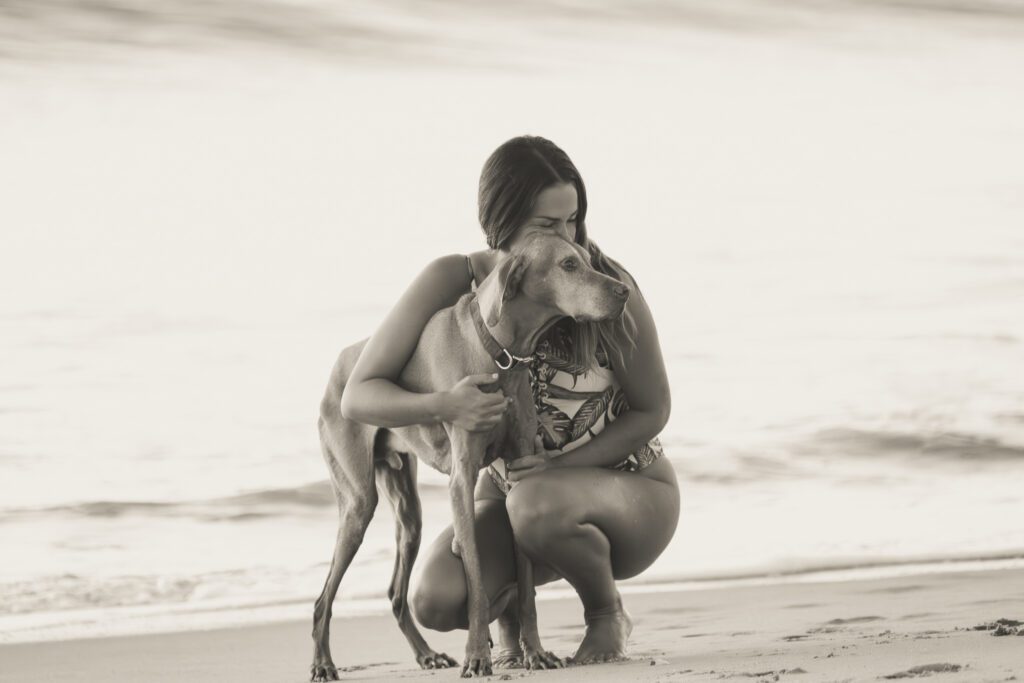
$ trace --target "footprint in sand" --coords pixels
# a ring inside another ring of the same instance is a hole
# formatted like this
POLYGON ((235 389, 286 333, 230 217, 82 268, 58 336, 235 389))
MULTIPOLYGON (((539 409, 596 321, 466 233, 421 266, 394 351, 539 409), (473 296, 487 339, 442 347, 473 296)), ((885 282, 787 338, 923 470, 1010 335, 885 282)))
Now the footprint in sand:
POLYGON ((924 631, 920 631, 913 635, 913 639, 917 640, 921 639, 948 638, 949 636, 946 632, 939 630, 926 630, 924 631))
POLYGON ((887 679, 898 679, 925 676, 929 676, 935 673, 956 672, 960 671, 963 667, 959 664, 941 663, 934 663, 936 664, 919 665, 900 672, 881 677, 887 679))
POLYGON ((825 623, 829 625, 841 625, 850 624, 871 622, 885 619, 885 617, 877 616, 862 616, 845 619, 835 618, 825 623))
MULTIPOLYGON (((838 618, 825 622, 824 626, 815 627, 807 630, 805 635, 801 637, 805 638, 812 634, 827 634, 846 631, 845 626, 851 624, 866 623, 885 619, 884 617, 876 616, 862 616, 845 619, 838 618)), ((799 636, 788 636, 783 638, 785 640, 796 640, 802 638, 799 636)))
POLYGON ((772 670, 760 672, 739 672, 722 674, 718 677, 739 677, 758 678, 762 680, 773 681, 779 681, 782 674, 806 674, 807 671, 799 667, 791 669, 772 670))
POLYGON ((990 631, 992 636, 1024 636, 1024 622, 1016 620, 1002 618, 994 621, 981 624, 974 626, 969 630, 981 630, 990 631))

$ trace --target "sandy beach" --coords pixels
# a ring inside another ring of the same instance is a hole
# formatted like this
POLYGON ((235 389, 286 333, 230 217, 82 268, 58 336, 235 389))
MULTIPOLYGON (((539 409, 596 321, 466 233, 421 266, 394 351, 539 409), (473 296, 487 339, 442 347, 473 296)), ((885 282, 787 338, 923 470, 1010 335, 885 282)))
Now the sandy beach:
MULTIPOLYGON (((498 670, 491 679, 514 680, 525 677, 551 681, 703 681, 707 680, 796 681, 860 681, 928 677, 944 683, 1017 680, 1024 675, 1024 629, 1011 622, 1024 620, 1024 569, 983 571, 954 571, 883 579, 797 583, 627 595, 626 603, 636 623, 628 662, 545 672, 498 670)), ((0 681, 189 681, 197 683, 208 681, 305 681, 311 650, 308 624, 304 621, 207 631, 0 646, 0 681)), ((331 646, 346 670, 342 680, 458 680, 458 671, 419 671, 390 615, 335 619, 331 646)), ((577 600, 564 599, 540 602, 540 621, 545 644, 559 655, 570 655, 582 633, 582 615, 577 600)), ((433 647, 460 658, 464 644, 464 632, 425 633, 433 647)))
MULTIPOLYGON (((10 0, 0 3, 0 224, 0 440, 0 681, 306 681, 312 652, 310 614, 330 564, 338 517, 315 429, 320 397, 339 350, 371 333, 430 258, 484 248, 475 202, 481 165, 496 145, 516 134, 542 134, 566 149, 587 179, 589 235, 636 276, 657 323, 672 395, 672 417, 660 437, 679 478, 683 507, 675 537, 656 563, 622 590, 635 622, 630 662, 552 672, 497 672, 504 680, 853 681, 925 676, 934 681, 1024 681, 1024 639, 974 627, 1024 618, 1024 315, 1024 183, 1024 13, 1007 0, 765 3, 749 0, 428 3, 306 0, 10 0), (760 583, 726 580, 784 575, 803 579, 760 583), (890 571, 936 562, 941 571, 890 571), (869 567, 857 575, 808 572, 869 567)), ((458 671, 418 671, 382 597, 393 563, 394 524, 383 504, 340 590, 332 643, 347 680, 458 680, 458 671)), ((544 642, 562 657, 574 652, 584 625, 577 600, 546 597, 539 605, 544 642)), ((420 467, 425 545, 452 521, 446 477, 420 467)), ((426 633, 432 646, 461 660, 466 633, 426 633)))

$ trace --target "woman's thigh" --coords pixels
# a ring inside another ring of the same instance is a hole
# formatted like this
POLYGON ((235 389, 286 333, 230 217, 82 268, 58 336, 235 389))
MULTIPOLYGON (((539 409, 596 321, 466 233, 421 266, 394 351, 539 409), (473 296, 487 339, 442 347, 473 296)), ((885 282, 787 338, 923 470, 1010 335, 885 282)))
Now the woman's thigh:
MULTIPOLYGON (((677 525, 680 505, 678 487, 670 464, 663 457, 642 473, 620 471, 604 468, 576 467, 553 470, 522 480, 513 487, 506 504, 517 538, 542 536, 544 542, 528 544, 532 547, 557 547, 558 535, 573 525, 592 524, 601 530, 609 540, 613 575, 617 580, 635 576, 649 567, 668 545, 677 525)), ((545 558, 534 556, 534 562, 543 562, 545 558)))

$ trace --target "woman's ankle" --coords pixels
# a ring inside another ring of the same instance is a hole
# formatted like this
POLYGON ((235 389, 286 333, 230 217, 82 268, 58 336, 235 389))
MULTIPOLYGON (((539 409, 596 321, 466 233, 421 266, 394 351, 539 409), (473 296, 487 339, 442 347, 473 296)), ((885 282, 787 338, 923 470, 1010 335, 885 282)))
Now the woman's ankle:
POLYGON ((584 616, 585 622, 589 624, 593 620, 622 614, 623 608, 621 597, 616 591, 614 598, 610 601, 605 601, 595 604, 589 601, 584 603, 584 616))

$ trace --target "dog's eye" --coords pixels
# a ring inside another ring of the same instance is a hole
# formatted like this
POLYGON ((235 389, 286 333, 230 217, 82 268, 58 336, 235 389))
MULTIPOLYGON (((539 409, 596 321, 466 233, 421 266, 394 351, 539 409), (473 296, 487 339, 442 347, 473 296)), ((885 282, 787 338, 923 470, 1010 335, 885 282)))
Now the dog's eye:
POLYGON ((565 270, 570 272, 576 270, 578 265, 576 259, 571 258, 567 258, 560 263, 561 267, 565 270))

